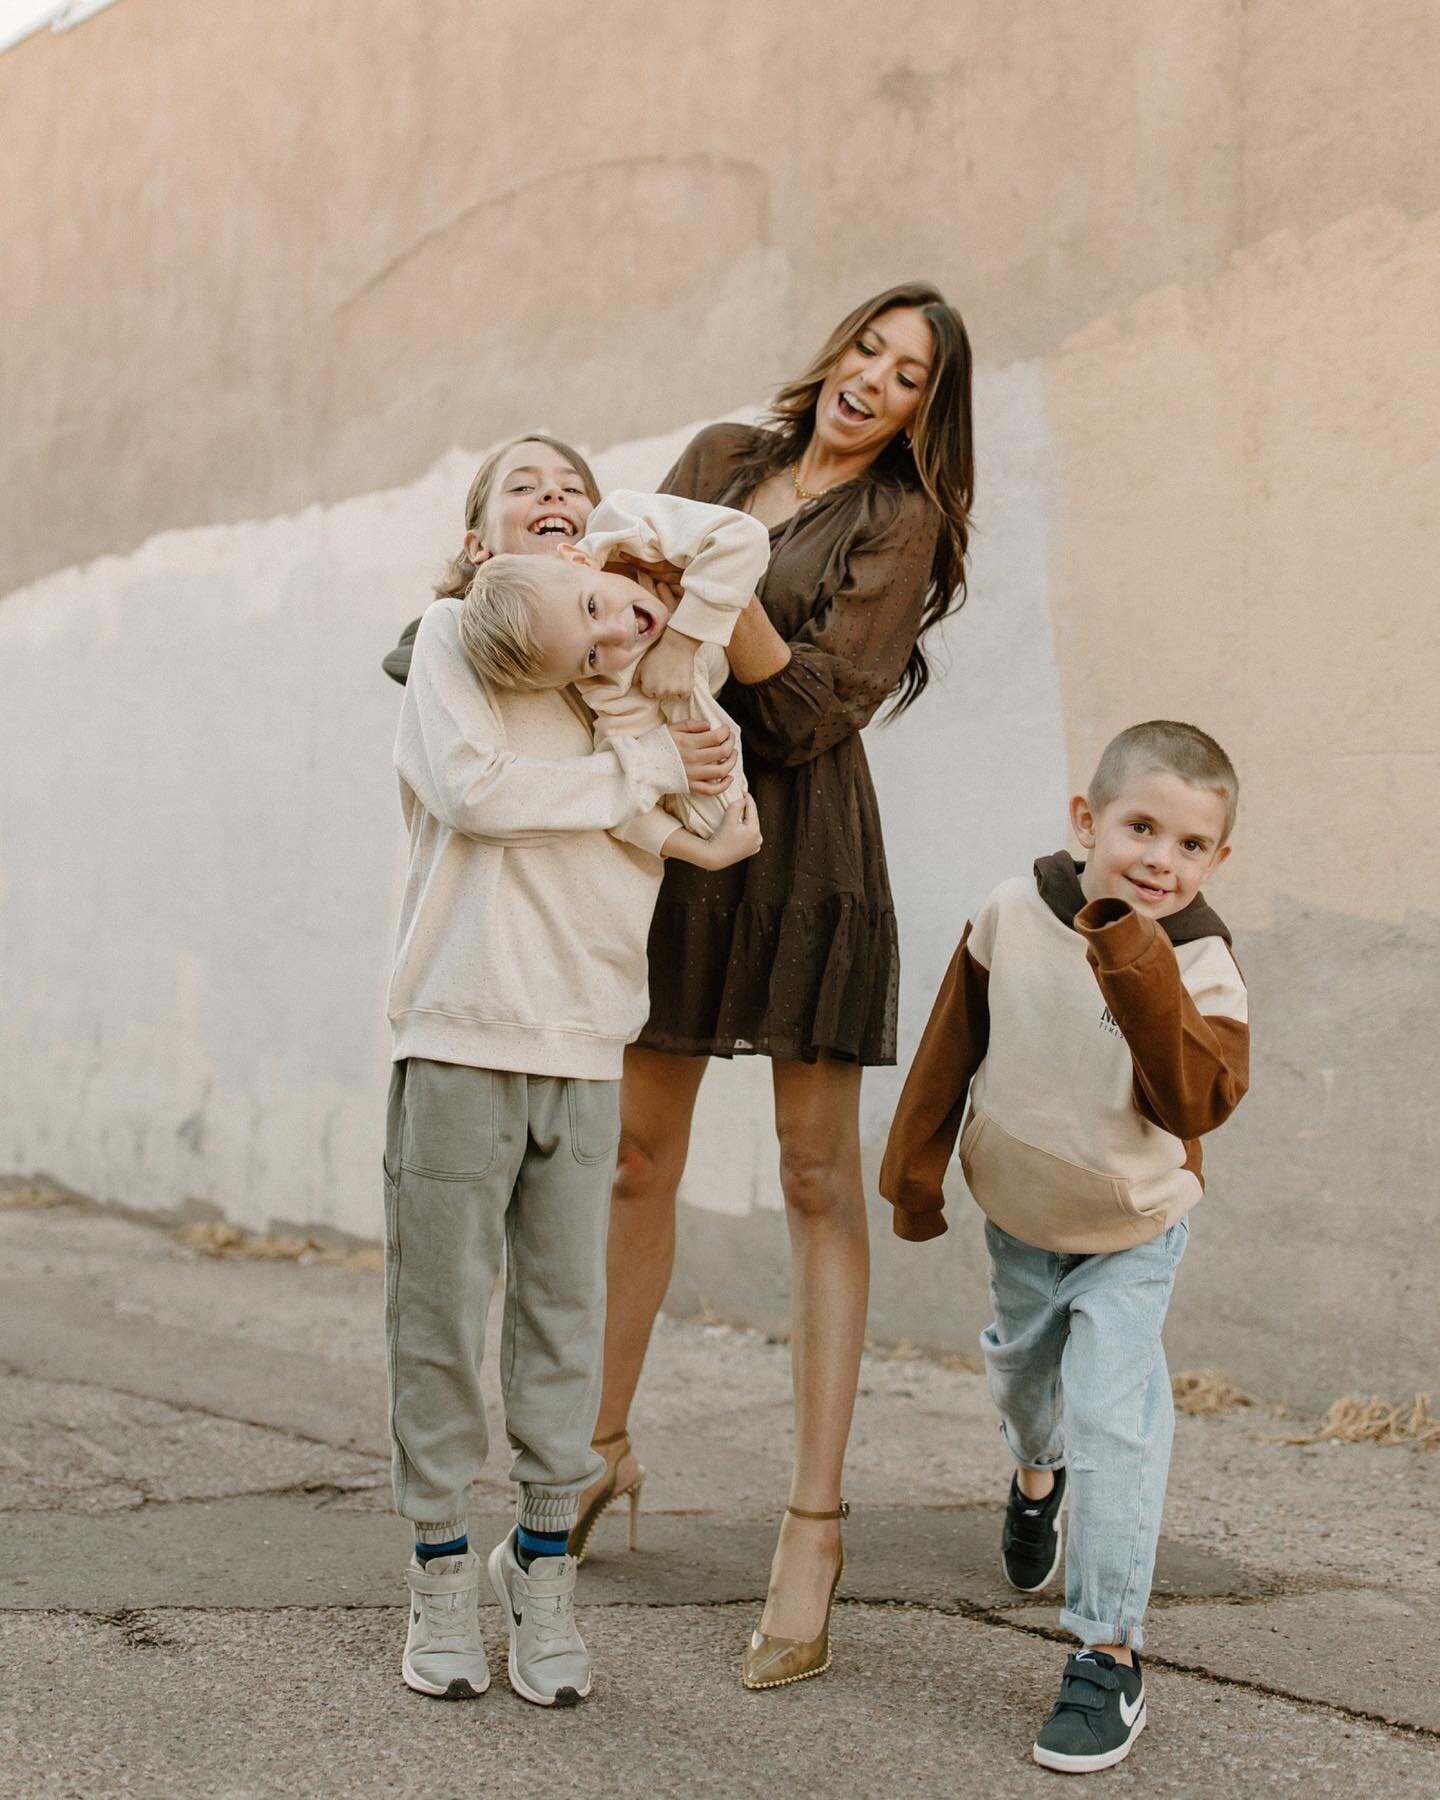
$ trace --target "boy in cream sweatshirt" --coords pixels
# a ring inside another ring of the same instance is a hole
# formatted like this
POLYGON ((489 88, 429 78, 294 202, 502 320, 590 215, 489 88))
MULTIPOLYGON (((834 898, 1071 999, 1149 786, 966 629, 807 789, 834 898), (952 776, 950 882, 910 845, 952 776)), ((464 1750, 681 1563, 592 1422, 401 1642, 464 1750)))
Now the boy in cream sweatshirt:
POLYGON ((606 1232, 616 1147, 622 1051, 648 1015, 646 937, 662 866, 655 856, 610 835, 678 789, 720 792, 734 767, 735 753, 715 729, 660 726, 595 750, 588 712, 567 693, 494 690, 478 679, 459 641, 460 602, 444 598, 427 609, 415 640, 394 754, 410 844, 389 1000, 394 1050, 385 1146, 386 1312, 393 1478, 397 1510, 416 1527, 403 1679, 423 1694, 469 1699, 490 1679, 479 1624, 479 1557, 469 1549, 465 1506, 488 1449, 480 1372, 489 1302, 503 1262, 506 1278, 500 1377, 518 1495, 516 1526, 489 1556, 488 1574, 508 1626, 510 1685, 539 1706, 570 1705, 590 1691, 590 1660, 574 1621, 575 1561, 564 1552, 580 1494, 604 1468, 590 1446, 599 1393, 606 1232))
POLYGON ((1081 866, 1062 853, 1036 862, 1034 877, 1006 882, 985 901, 957 947, 903 1090, 879 1178, 899 1236, 918 1241, 944 1232, 942 1181, 956 1142, 969 1189, 985 1213, 995 1322, 981 1335, 989 1382, 1016 1467, 1001 1546, 1010 1584, 1030 1593, 1048 1586, 1062 1559, 1061 1513, 1069 1495, 1070 1526, 1062 1623, 1085 1647, 1067 1661, 1059 1700, 1033 1746, 1037 1763, 1073 1773, 1109 1767, 1126 1756, 1147 1719, 1139 1658, 1173 1434, 1173 1408, 1161 1332, 1193 1205, 1202 1195, 1200 1137, 1227 1119, 1248 1086, 1247 995, 1223 925, 1198 890, 1228 856, 1239 788, 1229 759, 1213 740, 1189 725, 1157 720, 1122 732, 1105 750, 1087 793, 1072 800, 1072 826, 1088 857, 1081 866))
MULTIPOLYGON (((481 565, 466 596, 461 618, 461 638, 480 677, 496 685, 538 688, 572 683, 595 717, 596 745, 643 734, 661 723, 695 719, 736 731, 714 696, 729 676, 725 648, 769 561, 769 532, 757 519, 732 509, 671 495, 620 490, 597 503, 580 542, 560 545, 554 557, 498 556, 481 565), (693 658, 693 684, 688 695, 661 701, 646 693, 640 677, 642 658, 663 644, 667 650, 683 643, 693 658), (680 598, 672 617, 652 583, 642 587, 626 565, 666 566, 678 572, 680 598)), ((671 794, 657 810, 616 829, 616 836, 662 856, 715 867, 708 840, 739 828, 732 811, 747 799, 743 770, 739 766, 725 792, 717 797, 671 794)))

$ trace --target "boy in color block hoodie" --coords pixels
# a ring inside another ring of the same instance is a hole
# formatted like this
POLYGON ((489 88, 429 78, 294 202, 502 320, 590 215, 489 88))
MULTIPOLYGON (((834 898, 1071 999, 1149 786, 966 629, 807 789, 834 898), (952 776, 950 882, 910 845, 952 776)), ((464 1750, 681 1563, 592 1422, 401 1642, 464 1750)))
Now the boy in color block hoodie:
POLYGON ((1001 1546, 1011 1585, 1031 1593, 1048 1586, 1062 1560, 1062 1507, 1071 1508, 1063 1623, 1085 1646, 1068 1659, 1058 1701, 1033 1748, 1037 1763, 1074 1773, 1107 1767, 1126 1756, 1147 1719, 1139 1658, 1173 1434, 1173 1408, 1161 1332, 1192 1209, 1202 1192, 1200 1138, 1227 1119, 1248 1087, 1247 994, 1223 925, 1198 890, 1228 856, 1239 785, 1226 753, 1195 727, 1161 720, 1127 729, 1106 748, 1087 794, 1072 801, 1071 821, 1088 861, 1055 854, 993 892, 967 927, 940 990, 893 1120, 880 1180, 899 1236, 919 1241, 944 1232, 942 1181, 956 1144, 970 1191, 985 1213, 994 1321, 981 1336, 989 1383, 1015 1463, 1001 1546))

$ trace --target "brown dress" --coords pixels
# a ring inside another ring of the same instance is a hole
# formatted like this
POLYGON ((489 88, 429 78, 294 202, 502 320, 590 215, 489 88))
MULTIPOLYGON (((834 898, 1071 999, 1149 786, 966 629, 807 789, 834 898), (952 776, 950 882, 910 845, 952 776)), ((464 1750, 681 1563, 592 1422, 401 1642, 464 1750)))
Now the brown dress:
MULTIPOLYGON (((922 491, 864 476, 833 489, 772 530, 771 562, 759 591, 766 613, 793 653, 784 670, 760 683, 727 682, 720 701, 742 728, 747 777, 758 807, 765 844, 755 857, 715 874, 668 862, 649 940, 651 1015, 638 1041, 647 1048, 682 1055, 755 1053, 814 1062, 822 1054, 875 1065, 895 1062, 899 948, 876 800, 859 732, 898 686, 917 635, 940 527, 939 513, 922 491)), ((749 497, 736 478, 764 437, 757 427, 724 424, 699 432, 663 483, 664 491, 743 508, 749 497)))

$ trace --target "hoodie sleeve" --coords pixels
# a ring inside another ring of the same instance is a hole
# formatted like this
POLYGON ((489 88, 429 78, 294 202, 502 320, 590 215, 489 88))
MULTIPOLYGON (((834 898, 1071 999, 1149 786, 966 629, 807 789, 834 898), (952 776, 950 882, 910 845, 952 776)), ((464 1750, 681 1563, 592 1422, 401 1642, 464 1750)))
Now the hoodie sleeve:
POLYGON ((456 602, 438 602, 427 611, 418 631, 397 734, 394 759, 403 790, 448 828, 481 840, 516 845, 540 845, 571 833, 609 829, 650 810, 666 792, 685 789, 686 779, 679 753, 663 724, 639 737, 614 740, 606 750, 548 761, 507 751, 503 726, 489 694, 469 664, 459 640, 456 602))
POLYGON ((728 645, 737 618, 757 589, 769 561, 769 533, 759 520, 735 510, 673 495, 620 490, 603 499, 590 516, 583 544, 600 562, 622 550, 644 561, 667 561, 682 569, 682 599, 670 622, 673 628, 700 641, 728 645))
POLYGON ((898 1237, 920 1242, 945 1232, 943 1181, 956 1147, 971 1080, 985 1057, 989 1042, 988 969, 971 951, 972 928, 968 923, 941 985, 926 1028, 908 1074, 890 1130, 879 1177, 880 1192, 894 1207, 893 1227, 898 1237))
POLYGON ((397 644, 382 660, 382 668, 391 679, 404 686, 408 679, 414 643, 421 621, 417 617, 404 628, 397 644))
POLYGON ((1162 929, 1118 899, 1092 901, 1076 916, 1076 929, 1086 941, 1087 957, 1112 1014, 1129 1046, 1133 1065, 1136 1105, 1147 1118, 1183 1140, 1192 1141, 1223 1124, 1239 1103, 1249 1085, 1248 1011, 1244 983, 1223 939, 1212 937, 1182 947, 1185 969, 1162 929))
POLYGON ((611 835, 620 841, 647 852, 658 859, 663 859, 664 846, 675 833, 684 829, 682 821, 659 805, 649 811, 611 829, 611 835))

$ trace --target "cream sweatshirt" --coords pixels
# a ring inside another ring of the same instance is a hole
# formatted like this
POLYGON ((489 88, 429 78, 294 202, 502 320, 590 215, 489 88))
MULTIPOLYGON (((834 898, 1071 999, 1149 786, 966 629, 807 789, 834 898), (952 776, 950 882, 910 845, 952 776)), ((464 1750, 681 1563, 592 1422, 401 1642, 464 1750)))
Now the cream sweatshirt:
MULTIPOLYGON (((738 747, 741 732, 713 697, 730 675, 724 652, 738 618, 764 575, 770 552, 769 532, 759 520, 735 510, 673 495, 619 490, 596 505, 580 545, 600 563, 621 552, 645 562, 667 561, 682 571, 682 598, 668 626, 700 641, 695 666, 695 686, 689 699, 660 702, 645 695, 637 680, 639 662, 619 676, 584 679, 575 685, 596 716, 595 737, 598 746, 652 730, 658 723, 697 719, 731 728, 738 747)), ((616 827, 615 836, 657 854, 678 823, 706 838, 712 836, 727 809, 747 792, 742 763, 738 764, 725 791, 716 797, 677 792, 666 798, 662 807, 616 827)))
POLYGON ((653 809, 665 793, 686 787, 682 760, 663 725, 594 750, 590 722, 579 704, 563 692, 513 693, 485 688, 459 643, 460 601, 447 598, 428 608, 416 637, 394 753, 410 847, 388 1003, 394 1060, 413 1057, 544 1075, 617 1080, 624 1046, 637 1035, 648 1013, 646 939, 663 866, 654 856, 615 840, 612 829, 653 809))

